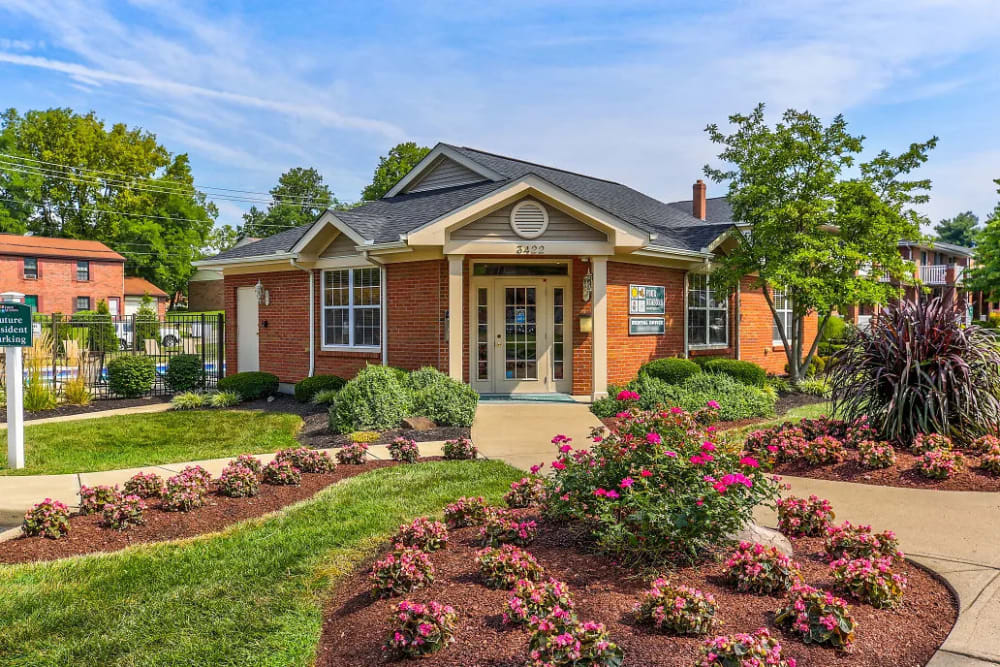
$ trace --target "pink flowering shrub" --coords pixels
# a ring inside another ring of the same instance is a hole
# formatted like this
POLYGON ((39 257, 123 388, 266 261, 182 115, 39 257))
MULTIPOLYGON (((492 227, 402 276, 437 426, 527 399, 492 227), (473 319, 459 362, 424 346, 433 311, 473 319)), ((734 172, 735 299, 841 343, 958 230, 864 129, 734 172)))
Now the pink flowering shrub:
POLYGON ((778 610, 775 617, 775 626, 799 634, 804 643, 812 643, 830 646, 837 649, 846 649, 853 641, 857 622, 850 615, 846 601, 830 593, 805 584, 798 584, 792 588, 790 600, 786 606, 778 610))
POLYGON ((263 468, 263 464, 258 458, 249 454, 240 454, 235 460, 231 462, 231 465, 238 465, 250 470, 258 475, 262 474, 263 468))
POLYGON ((751 520, 754 506, 777 498, 777 484, 765 473, 757 459, 716 444, 715 429, 698 421, 703 413, 690 414, 679 408, 644 412, 634 408, 620 415, 615 431, 609 434, 598 428, 592 433, 593 447, 573 450, 565 438, 558 440, 559 456, 552 464, 554 471, 549 485, 545 511, 554 518, 578 520, 590 527, 600 549, 623 559, 655 561, 678 557, 695 558, 724 543, 728 536, 751 520))
POLYGON ((450 460, 464 460, 475 459, 478 455, 478 448, 467 438, 459 438, 457 439, 449 440, 444 443, 442 450, 445 459, 450 460))
POLYGON ((829 501, 810 494, 808 499, 791 496, 776 501, 779 531, 787 535, 795 537, 812 537, 824 535, 828 526, 835 516, 829 501))
POLYGON ((652 624, 656 629, 682 635, 695 635, 706 634, 711 631, 715 624, 718 606, 713 595, 682 585, 672 585, 666 578, 658 578, 652 582, 651 587, 640 595, 640 600, 636 607, 637 618, 640 622, 652 624))
POLYGON ((889 557, 898 560, 903 559, 903 554, 898 548, 898 540, 892 531, 884 531, 880 533, 873 533, 870 525, 853 525, 848 520, 838 526, 830 526, 827 530, 827 537, 824 546, 828 560, 889 557))
POLYGON ((838 585, 847 591, 855 598, 878 608, 891 608, 901 604, 907 581, 904 575, 894 572, 892 559, 888 557, 877 558, 839 559, 830 564, 834 578, 838 585))
POLYGON ((889 443, 883 441, 863 440, 858 445, 860 462, 867 468, 876 469, 888 468, 896 462, 895 451, 889 443))
POLYGON ((863 415, 852 422, 847 428, 843 439, 845 446, 852 448, 858 448, 861 442, 875 440, 878 438, 878 431, 869 421, 867 416, 863 415))
POLYGON ((529 644, 529 660, 527 664, 531 667, 619 667, 623 664, 624 656, 622 649, 612 642, 603 624, 591 621, 579 622, 569 612, 557 615, 553 614, 537 623, 529 644))
POLYGON ((996 450, 1000 451, 1000 437, 992 435, 985 435, 976 439, 969 444, 969 449, 974 452, 982 454, 990 453, 992 450, 996 450))
POLYGON ((375 563, 370 574, 372 596, 377 597, 388 597, 405 594, 432 583, 434 579, 434 568, 428 555, 421 550, 397 545, 394 551, 375 563))
POLYGON ((79 493, 80 499, 80 513, 85 515, 96 514, 102 511, 105 504, 112 502, 120 495, 118 486, 99 485, 92 487, 81 485, 79 493))
POLYGON ((948 436, 936 433, 928 434, 918 433, 911 444, 911 448, 914 453, 921 454, 936 450, 951 450, 953 447, 953 442, 948 436))
POLYGON ((546 497, 546 490, 545 481, 540 477, 533 475, 511 483, 510 490, 504 496, 504 500, 507 505, 512 508, 525 508, 543 503, 546 497))
POLYGON ((297 468, 288 460, 280 461, 274 460, 263 468, 262 478, 265 483, 275 485, 298 486, 301 482, 301 471, 297 468))
POLYGON ((274 458, 274 462, 281 463, 287 462, 302 473, 328 473, 333 471, 336 465, 327 452, 317 450, 303 446, 301 447, 284 449, 277 452, 274 458))
POLYGON ((164 485, 163 480, 160 476, 153 473, 145 473, 139 472, 123 484, 123 493, 129 495, 135 495, 143 499, 156 498, 160 497, 163 493, 164 485))
POLYGON ((58 539, 69 532, 69 509, 64 503, 47 498, 41 502, 36 504, 25 513, 21 527, 22 533, 26 536, 41 536, 52 539, 58 539))
POLYGON ((391 635, 384 648, 397 657, 420 657, 429 655, 441 650, 454 642, 454 634, 457 615, 452 606, 433 601, 426 604, 405 600, 399 603, 391 618, 391 635))
POLYGON ((813 465, 826 465, 838 463, 844 460, 845 456, 844 446, 841 441, 831 436, 821 436, 808 442, 802 453, 802 457, 809 463, 813 465))
POLYGON ((510 544, 505 544, 498 547, 488 547, 477 551, 475 559, 482 577, 487 586, 494 588, 511 588, 518 580, 539 581, 545 572, 542 567, 529 552, 510 544))
POLYGON ((802 578, 797 564, 774 547, 767 547, 757 543, 741 542, 739 546, 725 561, 725 578, 737 591, 768 595, 782 593, 791 589, 794 584, 802 578))
POLYGON ((808 440, 815 439, 821 437, 832 437, 838 439, 842 439, 846 437, 847 431, 847 424, 842 420, 830 418, 824 415, 814 418, 804 418, 800 420, 797 427, 803 431, 804 437, 808 440))
POLYGON ((960 453, 944 449, 932 449, 923 453, 915 464, 915 468, 920 475, 926 478, 941 480, 951 477, 953 473, 960 471, 964 466, 964 458, 960 453))
POLYGON ((996 445, 985 453, 982 457, 980 464, 983 469, 994 475, 1000 475, 1000 445, 996 445))
POLYGON ((335 456, 338 463, 344 465, 364 465, 368 449, 367 443, 354 442, 338 449, 335 456))
POLYGON ((408 524, 404 524, 400 526, 393 540, 395 544, 416 548, 426 551, 434 551, 444 548, 448 540, 448 532, 446 527, 443 523, 424 517, 419 517, 408 524))
POLYGON ((536 582, 525 579, 519 579, 514 585, 508 597, 506 610, 503 614, 503 622, 518 625, 536 625, 538 621, 551 615, 557 608, 562 612, 571 612, 573 604, 568 587, 565 583, 550 577, 546 582, 536 582))
POLYGON ((411 439, 403 437, 397 437, 387 447, 391 457, 395 461, 409 463, 416 463, 419 456, 419 450, 415 441, 411 439))
POLYGON ((102 516, 101 525, 121 531, 125 530, 131 526, 144 524, 143 512, 146 508, 145 501, 135 494, 123 495, 119 494, 114 500, 104 505, 101 512, 102 516))
POLYGON ((167 479, 161 501, 162 508, 167 511, 177 511, 186 512, 203 505, 206 492, 206 484, 202 481, 202 477, 196 472, 190 473, 183 472, 167 479))
POLYGON ((211 475, 204 468, 199 465, 188 465, 178 475, 189 480, 199 488, 204 493, 208 491, 211 480, 211 475))
POLYGON ((444 509, 444 517, 447 527, 453 529, 482 524, 486 520, 487 506, 483 496, 477 497, 462 497, 455 502, 447 505, 444 509))
POLYGON ((537 533, 537 523, 533 520, 523 520, 515 513, 504 510, 487 511, 484 526, 479 530, 484 546, 498 546, 502 544, 512 544, 525 547, 533 541, 537 533))
POLYGON ((223 470, 218 480, 217 489, 222 495, 235 498, 256 496, 259 492, 260 482, 258 475, 252 470, 237 463, 230 463, 223 470))
POLYGON ((700 658, 693 667, 797 667, 795 658, 784 658, 781 645, 764 627, 753 634, 741 633, 729 636, 721 636, 708 640, 702 645, 700 658))

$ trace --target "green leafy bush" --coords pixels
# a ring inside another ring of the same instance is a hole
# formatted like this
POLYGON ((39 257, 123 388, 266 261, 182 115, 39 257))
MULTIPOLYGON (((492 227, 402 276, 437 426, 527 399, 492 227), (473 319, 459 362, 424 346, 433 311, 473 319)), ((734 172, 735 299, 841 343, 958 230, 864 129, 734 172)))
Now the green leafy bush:
POLYGON ((401 381, 397 371, 383 366, 370 365, 361 370, 354 378, 346 383, 330 408, 329 417, 331 429, 342 434, 364 429, 385 430, 397 427, 404 418, 412 413, 412 401, 410 393, 401 381))
POLYGON ((202 393, 190 391, 175 394, 171 399, 169 407, 173 410, 189 410, 204 407, 206 400, 206 396, 202 393))
POLYGON ((150 391, 155 380, 156 373, 154 360, 150 357, 139 355, 126 355, 115 358, 107 364, 108 381, 111 392, 125 398, 133 398, 141 396, 150 391))
POLYGON ((441 426, 470 427, 473 421, 479 397, 477 392, 468 385, 453 379, 435 370, 437 377, 421 389, 414 392, 412 414, 426 417, 441 426))
POLYGON ((841 317, 833 315, 828 319, 822 331, 822 340, 833 342, 844 340, 847 336, 847 322, 841 317))
POLYGON ((706 634, 712 630, 715 624, 718 606, 713 595, 684 585, 673 585, 668 579, 660 577, 653 581, 650 588, 641 594, 639 603, 636 608, 636 615, 641 623, 652 625, 658 630, 665 631, 680 635, 697 635, 706 634))
POLYGON ((160 320, 152 298, 148 293, 143 295, 140 306, 134 316, 134 323, 135 337, 140 350, 142 348, 144 340, 151 339, 160 342, 160 320))
POLYGON ((331 390, 336 391, 340 390, 345 384, 345 380, 339 376, 333 375, 317 375, 305 378, 294 385, 294 396, 297 401, 303 403, 312 401, 318 392, 331 390))
MULTIPOLYGON (((638 407, 644 410, 652 410, 663 407, 679 407, 690 412, 701 411, 711 400, 718 404, 719 419, 727 421, 774 415, 776 395, 759 387, 748 386, 727 375, 712 373, 702 373, 688 377, 681 385, 670 385, 649 376, 641 376, 624 388, 640 395, 638 407)), ((618 388, 612 386, 610 395, 593 403, 591 409, 597 417, 611 417, 627 409, 630 404, 617 398, 618 388)))
POLYGON ((663 358, 654 360, 642 365, 639 370, 639 374, 655 378, 669 384, 680 384, 689 377, 703 372, 698 364, 688 359, 678 358, 663 358))
POLYGON ((703 366, 704 372, 725 374, 730 376, 746 385, 762 387, 766 384, 767 378, 766 371, 760 366, 751 362, 733 359, 714 359, 703 366))
POLYGON ((788 604, 777 612, 774 624, 787 631, 797 633, 806 644, 812 643, 829 646, 838 649, 845 649, 853 642, 856 626, 856 622, 850 614, 846 601, 829 593, 805 584, 798 584, 793 586, 788 604))
POLYGON ((700 355, 691 357, 690 360, 697 364, 700 368, 704 369, 705 365, 713 361, 730 358, 725 356, 719 355, 700 355))
MULTIPOLYGON (((438 382, 441 377, 450 377, 433 367, 424 366, 405 375, 404 384, 411 390, 415 392, 422 390, 438 382)), ((392 369, 397 372, 400 369, 392 369)))
POLYGON ((311 400, 312 403, 318 405, 325 405, 329 406, 334 403, 340 391, 339 389, 324 389, 316 392, 313 396, 311 400))
POLYGON ((71 335, 66 330, 66 325, 60 326, 59 331, 60 337, 64 339, 73 338, 81 342, 81 348, 107 352, 119 350, 119 341, 108 305, 105 300, 99 300, 96 311, 86 310, 76 311, 71 318, 69 324, 71 335))
POLYGON ((182 354, 170 358, 167 365, 166 378, 167 383, 171 390, 177 392, 189 391, 204 386, 204 372, 201 357, 193 354, 182 354))
POLYGON ((270 373, 254 371, 252 372, 242 372, 226 376, 218 381, 217 388, 220 392, 232 391, 238 393, 245 402, 269 396, 277 393, 279 382, 278 377, 270 373))
POLYGON ((214 408, 226 408, 231 407, 241 402, 241 397, 238 393, 231 391, 218 391, 207 395, 206 400, 207 404, 214 408))
MULTIPOLYGON (((814 377, 823 374, 826 368, 826 361, 821 357, 817 353, 810 362, 805 374, 808 377, 814 377)), ((790 367, 786 362, 784 369, 786 374, 790 372, 790 367)))
POLYGON ((41 536, 51 539, 58 539, 69 532, 70 527, 69 518, 69 509, 64 503, 47 498, 43 501, 36 504, 25 513, 21 528, 24 535, 28 537, 41 536))

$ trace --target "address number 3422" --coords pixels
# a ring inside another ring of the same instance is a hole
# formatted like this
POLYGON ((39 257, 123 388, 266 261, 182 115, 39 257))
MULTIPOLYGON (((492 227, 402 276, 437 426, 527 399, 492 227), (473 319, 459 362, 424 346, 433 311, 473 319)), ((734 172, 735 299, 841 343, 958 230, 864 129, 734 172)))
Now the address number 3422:
POLYGON ((521 245, 516 245, 516 254, 523 255, 540 255, 545 254, 544 245, 539 244, 521 245))

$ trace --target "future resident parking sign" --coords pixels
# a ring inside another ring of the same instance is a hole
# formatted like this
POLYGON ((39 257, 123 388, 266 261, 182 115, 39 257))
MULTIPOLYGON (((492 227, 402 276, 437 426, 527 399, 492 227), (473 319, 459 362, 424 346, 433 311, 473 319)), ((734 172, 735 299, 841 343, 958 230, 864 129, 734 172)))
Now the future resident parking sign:
POLYGON ((0 347, 32 347, 32 314, 31 307, 27 304, 11 302, 0 302, 0 347))

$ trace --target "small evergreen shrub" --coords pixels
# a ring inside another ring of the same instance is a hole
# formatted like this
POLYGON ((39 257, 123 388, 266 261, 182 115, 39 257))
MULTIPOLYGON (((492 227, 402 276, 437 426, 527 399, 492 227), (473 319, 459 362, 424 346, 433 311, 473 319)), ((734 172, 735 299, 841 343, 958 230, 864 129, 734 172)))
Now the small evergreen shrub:
POLYGON ((301 482, 301 472, 298 468, 294 467, 290 461, 273 461, 263 468, 262 478, 265 483, 273 485, 298 486, 301 482))
POLYGON ((480 525, 486 521, 487 506, 483 497, 478 497, 463 497, 448 505, 444 509, 444 516, 447 527, 454 529, 469 526, 480 525))
POLYGON ((392 540, 395 544, 418 549, 429 552, 442 549, 446 546, 448 539, 448 532, 446 526, 441 522, 432 520, 426 517, 420 517, 407 524, 401 525, 392 540))
POLYGON ((745 385, 729 376, 715 373, 700 373, 690 376, 679 385, 670 385, 656 378, 642 374, 634 381, 621 388, 609 388, 609 396, 599 399, 592 404, 591 411, 600 418, 614 417, 636 406, 643 410, 658 410, 670 407, 677 407, 692 413, 703 410, 708 402, 712 401, 718 405, 718 419, 727 421, 774 415, 777 398, 774 394, 759 387, 745 385), (620 400, 622 388, 626 396, 638 396, 637 399, 620 400))
POLYGON ((170 405, 170 410, 189 410, 204 407, 206 400, 206 396, 199 392, 188 391, 176 394, 171 398, 170 405))
POLYGON ((336 465, 327 452, 313 449, 303 446, 284 449, 275 453, 274 462, 279 464, 287 462, 303 473, 328 473, 333 471, 336 465))
POLYGON ((904 575, 894 572, 892 558, 883 557, 881 558, 838 559, 830 564, 834 578, 838 585, 848 591, 852 597, 878 608, 889 608, 899 606, 902 602, 907 581, 904 575))
POLYGON ((387 367, 371 365, 361 370, 356 376, 344 385, 330 409, 329 417, 331 430, 340 433, 348 433, 361 429, 385 430, 397 427, 404 418, 412 413, 412 404, 411 393, 403 383, 398 372, 387 367))
POLYGON ((416 548, 402 547, 397 546, 394 551, 375 563, 369 575, 373 597, 382 598, 409 593, 434 581, 434 569, 428 554, 416 548))
POLYGON ((786 606, 778 610, 775 619, 776 626, 799 635, 804 643, 828 646, 837 649, 846 649, 853 643, 857 623, 850 614, 846 601, 827 592, 805 584, 798 584, 792 588, 790 600, 786 606))
POLYGON ((845 340, 848 334, 846 321, 842 317, 836 316, 830 316, 822 330, 822 341, 827 342, 833 342, 845 340))
POLYGON ((21 529, 23 534, 28 537, 39 536, 51 539, 58 539, 69 532, 70 527, 69 520, 69 509, 64 503, 47 498, 41 502, 36 504, 26 512, 22 522, 21 529))
POLYGON ((311 402, 316 405, 320 405, 331 406, 336 400, 341 390, 328 389, 324 389, 316 392, 312 397, 311 402))
POLYGON ((118 486, 98 485, 91 487, 82 484, 79 492, 80 500, 80 513, 86 515, 96 514, 100 512, 106 504, 114 502, 120 494, 118 486))
POLYGON ((537 621, 548 616, 557 608, 569 612, 573 609, 573 605, 568 586, 563 582, 552 578, 542 582, 535 582, 524 579, 518 580, 510 591, 507 601, 507 607, 502 616, 504 624, 525 625, 536 625, 537 621))
POLYGON ((144 473, 140 472, 135 475, 123 484, 123 493, 137 496, 143 499, 155 498, 159 498, 162 494, 164 490, 164 483, 161 477, 153 473, 144 473))
POLYGON ((526 546, 533 541, 537 533, 537 522, 533 520, 523 521, 516 515, 506 510, 488 511, 484 525, 480 529, 480 536, 485 546, 497 546, 505 544, 513 544, 519 546, 526 546))
POLYGON ((467 427, 472 425, 479 399, 478 393, 469 386, 435 370, 436 379, 423 388, 413 392, 412 414, 427 417, 440 426, 467 427))
POLYGON ((270 373, 254 371, 236 373, 220 379, 217 383, 217 389, 221 392, 235 392, 245 401, 250 401, 270 396, 278 393, 279 383, 278 377, 270 373))
POLYGON ((454 642, 454 633, 457 620, 457 615, 451 606, 432 601, 426 604, 404 600, 396 607, 396 612, 392 617, 392 634, 386 645, 386 649, 395 656, 412 657, 423 657, 437 652, 454 642))
POLYGON ((603 624, 591 621, 579 622, 569 613, 555 614, 555 613, 538 623, 529 643, 529 660, 527 664, 531 667, 568 667, 588 665, 595 667, 620 667, 624 660, 624 653, 618 645, 612 642, 603 624))
POLYGON ((208 406, 215 408, 227 408, 238 404, 242 401, 242 397, 237 393, 233 391, 217 391, 207 395, 206 399, 208 406))
POLYGON ((478 450, 474 444, 467 438, 460 438, 446 441, 443 446, 443 454, 445 459, 450 460, 464 460, 477 458, 478 450))
POLYGON ((733 359, 715 359, 704 364, 703 368, 705 372, 726 374, 746 385, 761 387, 765 386, 767 379, 766 371, 760 366, 751 362, 733 359))
POLYGON ((411 439, 403 437, 397 437, 387 447, 391 457, 395 461, 409 463, 416 463, 419 456, 419 449, 415 441, 411 439))
POLYGON ((964 468, 964 458, 960 453, 942 449, 933 449, 923 453, 917 461, 915 467, 918 473, 925 478, 939 480, 947 479, 964 468))
POLYGON ((513 508, 525 508, 544 503, 546 496, 546 489, 545 480, 539 477, 532 475, 511 483, 510 489, 504 496, 504 500, 508 507, 513 508))
POLYGON ((780 642, 771 636, 767 628, 762 628, 751 634, 743 633, 727 636, 721 636, 708 640, 702 645, 700 658, 693 667, 765 667, 796 667, 796 661, 792 658, 784 658, 780 642))
POLYGON ((102 525, 119 531, 123 531, 134 525, 140 525, 144 523, 143 513, 146 508, 144 501, 138 495, 119 495, 111 502, 104 505, 101 511, 102 525))
POLYGON ((911 444, 912 451, 917 454, 923 454, 931 451, 940 450, 950 451, 953 447, 953 443, 950 437, 944 435, 935 433, 929 434, 918 433, 911 444))
POLYGON ((795 537, 816 537, 825 535, 828 527, 835 517, 830 502, 811 494, 808 499, 790 496, 776 501, 779 531, 787 535, 795 537))
POLYGON ((853 525, 848 520, 838 526, 830 526, 827 530, 827 538, 824 545, 828 560, 889 557, 898 560, 903 559, 903 554, 898 548, 898 540, 892 531, 884 531, 880 533, 873 533, 870 525, 853 525))
POLYGON ((860 442, 858 446, 860 461, 866 467, 872 469, 881 469, 890 467, 896 462, 895 451, 889 443, 869 440, 865 440, 860 442))
POLYGON ((337 450, 335 457, 338 463, 348 465, 362 465, 365 463, 368 447, 365 443, 353 442, 337 450))
POLYGON ((181 392, 190 391, 204 386, 204 372, 201 357, 193 354, 181 354, 170 358, 167 365, 166 378, 167 384, 173 392, 181 392))
POLYGON ((639 374, 651 377, 672 385, 680 384, 689 377, 703 372, 700 366, 690 359, 676 358, 661 358, 643 364, 639 370, 639 374))
POLYGON ((812 465, 828 465, 838 463, 843 461, 845 457, 845 450, 841 441, 831 436, 821 436, 808 442, 805 449, 802 453, 803 458, 812 465))
POLYGON ((757 543, 741 542, 738 548, 725 561, 725 575, 727 582, 738 591, 767 595, 779 594, 789 590, 801 577, 797 564, 773 547, 766 547, 757 543))
POLYGON ((339 391, 346 383, 344 379, 335 375, 316 375, 302 379, 294 385, 294 397, 298 402, 305 403, 312 401, 318 392, 323 391, 339 391))
POLYGON ((651 583, 651 588, 641 593, 639 602, 635 608, 639 622, 654 626, 658 630, 680 635, 700 635, 709 633, 715 624, 718 605, 713 595, 684 585, 673 585, 666 578, 658 578, 651 583))
POLYGON ((260 482, 258 476, 253 470, 238 464, 230 463, 223 470, 218 480, 217 488, 220 494, 228 497, 239 498, 256 496, 259 492, 260 482))
POLYGON ((257 475, 262 474, 263 468, 262 462, 257 458, 248 454, 240 454, 235 460, 230 463, 230 465, 243 467, 250 470, 257 475))
POLYGON ((136 398, 149 392, 153 385, 156 376, 155 363, 152 358, 142 355, 123 355, 111 360, 107 365, 108 382, 109 388, 112 393, 125 398, 136 398))
POLYGON ((542 567, 529 552, 511 544, 504 544, 498 547, 487 547, 476 552, 475 560, 481 576, 488 587, 498 589, 502 588, 509 589, 519 580, 540 581, 544 571, 542 567))

